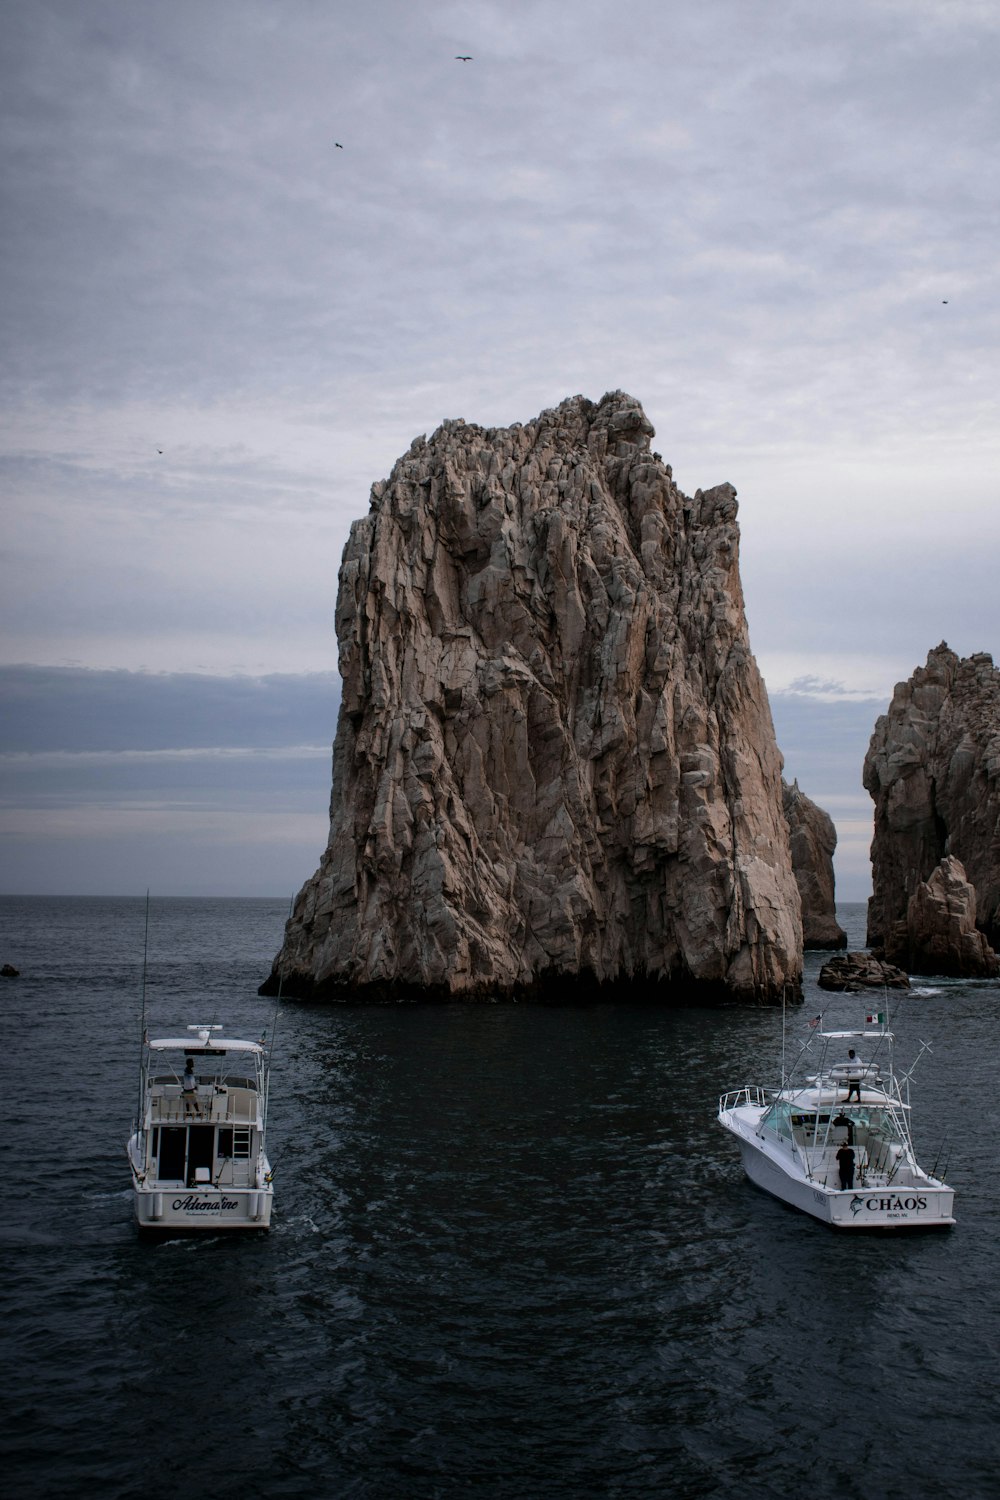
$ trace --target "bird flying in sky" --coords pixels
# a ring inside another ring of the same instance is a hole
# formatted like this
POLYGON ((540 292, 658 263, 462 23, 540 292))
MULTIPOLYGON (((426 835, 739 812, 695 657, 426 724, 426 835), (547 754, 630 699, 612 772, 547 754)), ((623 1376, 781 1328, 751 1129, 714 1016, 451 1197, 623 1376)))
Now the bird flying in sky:
POLYGON ((470 55, 456 55, 455 60, 466 61, 470 61, 474 58, 470 55))

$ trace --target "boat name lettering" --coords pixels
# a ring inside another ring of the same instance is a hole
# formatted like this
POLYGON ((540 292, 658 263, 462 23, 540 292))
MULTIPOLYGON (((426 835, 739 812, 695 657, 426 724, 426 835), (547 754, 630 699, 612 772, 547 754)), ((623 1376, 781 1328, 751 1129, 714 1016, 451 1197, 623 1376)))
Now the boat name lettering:
POLYGON ((905 1198, 898 1196, 884 1196, 866 1198, 865 1207, 871 1211, 881 1211, 885 1212, 906 1210, 913 1211, 921 1211, 927 1208, 927 1198, 922 1196, 909 1196, 905 1198))
POLYGON ((207 1199, 198 1197, 194 1195, 189 1195, 183 1198, 178 1198, 173 1201, 172 1207, 174 1211, 203 1212, 220 1212, 237 1208, 239 1202, 223 1197, 207 1199))

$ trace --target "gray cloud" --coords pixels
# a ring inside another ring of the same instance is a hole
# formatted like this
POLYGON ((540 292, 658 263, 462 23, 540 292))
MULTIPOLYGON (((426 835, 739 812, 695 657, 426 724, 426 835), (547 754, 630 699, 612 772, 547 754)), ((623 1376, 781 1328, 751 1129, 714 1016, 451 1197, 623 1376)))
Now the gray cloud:
POLYGON ((870 846, 873 829, 873 804, 862 782, 864 758, 878 717, 889 705, 875 699, 855 699, 838 694, 820 700, 811 694, 818 690, 829 694, 832 684, 811 683, 812 692, 800 690, 769 695, 777 739, 785 760, 784 776, 787 781, 798 780, 802 791, 830 815, 837 830, 838 842, 834 861, 838 899, 851 901, 866 900, 871 890, 870 846))
POLYGON ((255 679, 11 666, 0 670, 0 831, 6 849, 1 884, 9 892, 101 894, 154 888, 162 894, 227 892, 252 895, 293 892, 315 867, 326 841, 332 740, 339 698, 336 674, 284 675, 255 679))
POLYGON ((869 700, 823 701, 796 693, 771 693, 770 700, 776 735, 785 760, 785 780, 799 779, 803 792, 824 806, 824 800, 856 795, 862 806, 869 798, 862 785, 863 763, 877 718, 889 705, 869 700))
MULTIPOLYGON (((90 680, 6 678, 10 749, 167 750, 328 742, 334 722, 309 706, 308 673, 333 673, 336 569, 349 524, 414 436, 455 415, 490 426, 525 420, 569 394, 625 387, 642 400, 684 489, 730 480, 740 492, 744 582, 753 644, 774 696, 799 677, 843 682, 846 697, 887 694, 943 636, 957 651, 998 650, 992 560, 1000 543, 1000 310, 996 274, 1000 32, 995 7, 977 0, 783 0, 668 6, 637 0, 621 19, 596 0, 274 6, 270 0, 177 0, 151 7, 120 0, 0 0, 2 153, 0 478, 6 499, 0 620, 7 662, 163 671, 164 683, 90 680)), ((788 724, 779 737, 809 796, 852 797, 818 719, 788 724)))
POLYGON ((200 750, 224 748, 258 750, 332 744, 340 693, 340 679, 336 674, 274 675, 261 678, 94 670, 56 667, 0 666, 0 752, 96 752, 200 750))

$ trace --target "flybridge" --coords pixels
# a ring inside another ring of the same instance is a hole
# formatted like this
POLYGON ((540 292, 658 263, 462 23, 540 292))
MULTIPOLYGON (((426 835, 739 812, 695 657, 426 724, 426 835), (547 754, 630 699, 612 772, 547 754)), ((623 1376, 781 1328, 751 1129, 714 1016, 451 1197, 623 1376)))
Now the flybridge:
POLYGON ((152 1051, 181 1051, 193 1055, 223 1055, 227 1052, 246 1052, 263 1054, 265 1048, 263 1043, 224 1038, 213 1038, 210 1033, 223 1030, 219 1024, 189 1026, 186 1030, 197 1033, 198 1039, 195 1043, 191 1038, 177 1037, 146 1040, 146 1046, 152 1051))

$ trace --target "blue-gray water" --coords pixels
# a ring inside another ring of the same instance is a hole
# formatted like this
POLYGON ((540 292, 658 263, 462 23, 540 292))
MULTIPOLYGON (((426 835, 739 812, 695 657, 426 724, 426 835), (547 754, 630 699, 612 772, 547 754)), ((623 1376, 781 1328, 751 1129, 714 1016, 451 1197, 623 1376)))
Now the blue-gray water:
MULTIPOLYGON (((932 1043, 914 1078, 917 1147, 931 1165, 944 1145, 959 1223, 949 1234, 898 1238, 840 1237, 752 1189, 714 1118, 719 1092, 749 1081, 776 1082, 783 1043, 780 1012, 500 1007, 313 1009, 287 1004, 278 1015, 269 1150, 277 1171, 275 1224, 269 1237, 141 1242, 133 1231, 124 1148, 136 1097, 144 901, 2 899, 0 957, 22 971, 0 987, 4 1008, 2 1467, 6 1492, 18 1497, 207 1495, 391 1500, 480 1495, 512 1500, 607 1497, 986 1497, 999 1493, 1000 1425, 996 1387, 1000 1267, 994 1187, 997 1106, 993 1075, 1000 985, 919 981, 893 1018, 902 1056, 932 1043)), ((219 1019, 236 1032, 271 1027, 275 1003, 255 996, 281 938, 285 901, 153 901, 146 1001, 152 1031, 219 1019)), ((789 1013, 785 1046, 791 1059, 812 1013, 853 1024, 866 1003, 815 989, 821 955, 810 955, 806 1007, 789 1013)), ((853 946, 863 945, 863 907, 846 908, 853 946)))

